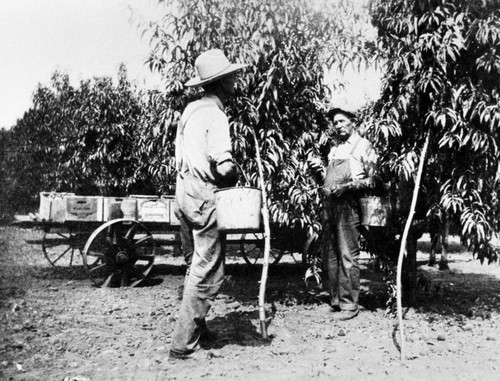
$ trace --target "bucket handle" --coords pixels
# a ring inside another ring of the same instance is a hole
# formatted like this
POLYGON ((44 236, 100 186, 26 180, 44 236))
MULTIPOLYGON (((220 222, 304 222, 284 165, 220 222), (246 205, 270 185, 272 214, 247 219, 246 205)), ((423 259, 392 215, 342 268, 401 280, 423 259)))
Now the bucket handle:
MULTIPOLYGON (((244 186, 249 186, 250 184, 250 183, 242 168, 240 164, 234 161, 235 166, 236 165, 244 179, 245 179, 245 183, 244 186)), ((238 181, 239 183, 239 180, 238 181)))

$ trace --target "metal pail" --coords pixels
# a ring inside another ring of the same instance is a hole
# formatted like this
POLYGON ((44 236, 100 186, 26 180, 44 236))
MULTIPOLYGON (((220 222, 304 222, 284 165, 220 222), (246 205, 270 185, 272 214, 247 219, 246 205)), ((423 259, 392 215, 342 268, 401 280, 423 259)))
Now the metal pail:
POLYGON ((217 225, 219 230, 231 232, 242 232, 257 231, 261 230, 261 219, 262 197, 260 189, 252 187, 236 187, 232 188, 226 188, 215 190, 215 198, 217 225))
POLYGON ((361 218, 361 224, 371 226, 387 226, 391 224, 393 215, 392 216, 393 209, 391 201, 389 197, 383 197, 369 196, 360 198, 361 218))

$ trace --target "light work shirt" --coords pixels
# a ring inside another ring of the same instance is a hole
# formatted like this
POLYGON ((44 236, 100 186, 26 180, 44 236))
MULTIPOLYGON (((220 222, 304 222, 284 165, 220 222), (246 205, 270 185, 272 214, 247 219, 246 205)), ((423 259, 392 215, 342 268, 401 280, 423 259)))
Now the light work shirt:
POLYGON ((201 99, 189 104, 182 115, 178 128, 176 139, 176 161, 177 169, 182 172, 189 172, 194 176, 206 182, 215 183, 215 170, 216 166, 225 161, 232 160, 232 150, 228 118, 224 112, 222 102, 214 95, 207 95, 201 99))
POLYGON ((332 148, 328 156, 329 163, 333 160, 349 160, 349 164, 352 180, 361 180, 370 177, 373 173, 378 157, 377 153, 370 142, 366 139, 360 136, 357 132, 353 132, 349 139, 335 147, 332 148))

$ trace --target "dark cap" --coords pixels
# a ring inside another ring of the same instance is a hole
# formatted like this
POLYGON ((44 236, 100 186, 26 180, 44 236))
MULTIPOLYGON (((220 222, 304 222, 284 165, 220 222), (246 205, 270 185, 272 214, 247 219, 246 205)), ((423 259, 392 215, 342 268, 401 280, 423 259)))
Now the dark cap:
POLYGON ((341 108, 333 108, 326 113, 328 114, 326 114, 329 119, 333 119, 335 115, 340 114, 342 114, 346 116, 351 119, 356 119, 357 117, 355 113, 351 111, 346 110, 341 108))

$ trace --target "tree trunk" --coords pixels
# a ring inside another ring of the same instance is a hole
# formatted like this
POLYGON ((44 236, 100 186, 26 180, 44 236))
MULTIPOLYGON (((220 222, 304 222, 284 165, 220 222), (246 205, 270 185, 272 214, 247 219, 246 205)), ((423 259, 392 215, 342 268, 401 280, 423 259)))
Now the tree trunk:
MULTIPOLYGON (((401 286, 403 260, 405 256, 406 243, 410 232, 417 203, 420 184, 430 138, 430 132, 427 132, 425 142, 420 156, 420 160, 414 187, 410 211, 405 226, 401 240, 401 243, 398 257, 396 286, 397 292, 397 309, 399 326, 401 342, 400 341, 401 349, 401 359, 405 361, 405 341, 403 320, 402 307, 402 284, 401 286)), ((416 257, 416 243, 415 245, 415 259, 416 257)), ((416 270, 416 260, 415 262, 415 272, 416 270)))
POLYGON ((445 270, 449 269, 448 262, 449 239, 450 224, 450 220, 449 220, 446 215, 442 224, 441 231, 441 244, 442 250, 441 257, 439 265, 439 269, 441 270, 445 270))
POLYGON ((405 285, 406 291, 407 301, 409 305, 416 305, 417 272, 417 242, 420 235, 414 228, 410 228, 407 240, 406 247, 407 255, 406 266, 406 280, 405 285))

